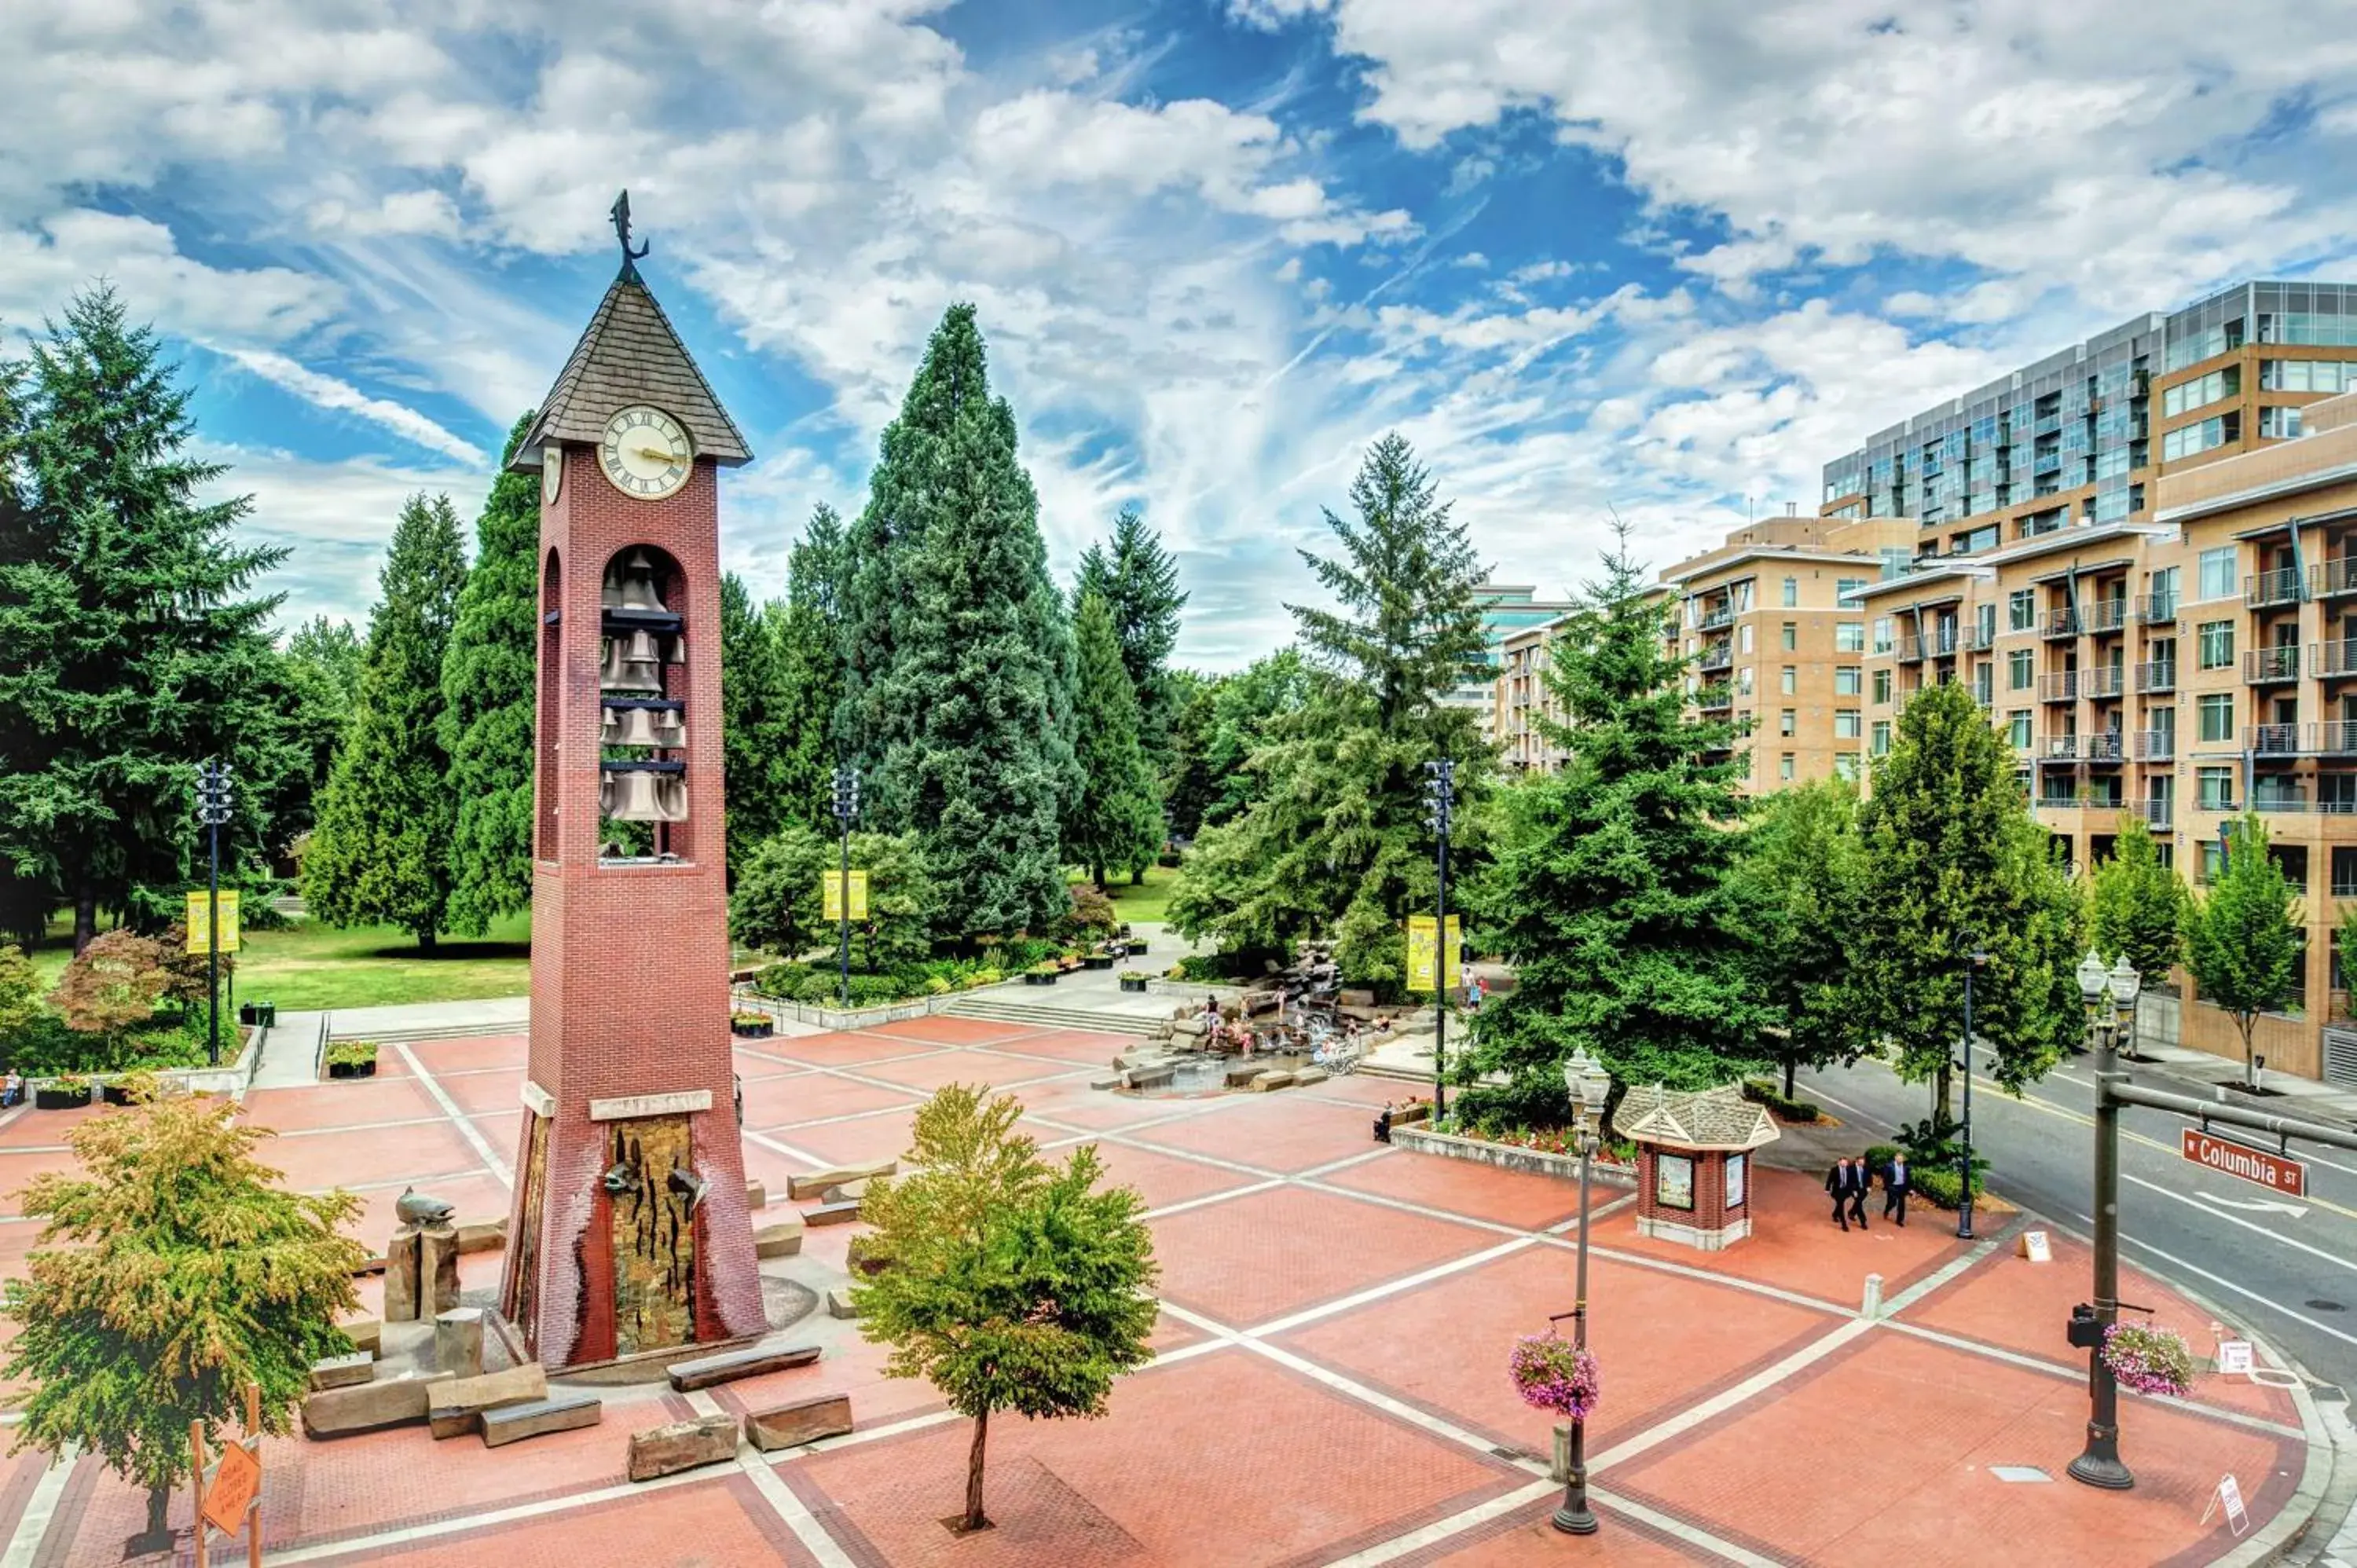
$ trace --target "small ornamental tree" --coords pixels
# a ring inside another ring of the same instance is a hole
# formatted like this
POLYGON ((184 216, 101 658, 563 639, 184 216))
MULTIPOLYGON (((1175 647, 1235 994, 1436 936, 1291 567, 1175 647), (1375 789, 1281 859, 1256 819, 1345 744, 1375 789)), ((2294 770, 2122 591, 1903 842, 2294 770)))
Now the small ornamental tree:
POLYGON ((33 1022, 41 1011, 38 971, 18 946, 0 946, 0 1042, 8 1041, 33 1022))
POLYGON ((151 1019, 172 981, 157 942, 119 927, 98 936, 65 969, 50 998, 51 1005, 70 1030, 104 1036, 112 1048, 126 1031, 151 1019))
POLYGON ((2123 814, 2113 856, 2096 867, 2091 880, 2088 902, 2089 938, 2095 950, 2109 962, 2126 955, 2148 988, 2164 985, 2182 956, 2190 899, 2182 880, 2172 867, 2163 863, 2142 819, 2123 814))
MULTIPOLYGON (((338 1232, 361 1208, 350 1194, 305 1195, 284 1190, 252 1152, 265 1133, 216 1098, 156 1099, 81 1122, 68 1135, 81 1170, 40 1174, 22 1191, 23 1212, 46 1223, 22 1278, 7 1282, 0 1313, 17 1328, 4 1375, 28 1384, 13 1452, 33 1447, 52 1455, 75 1443, 149 1494, 145 1542, 164 1539, 170 1491, 189 1475, 189 1423, 203 1422, 213 1443, 242 1407, 245 1386, 258 1384, 264 1430, 284 1434, 317 1360, 350 1350, 336 1321, 359 1305, 351 1282, 365 1250, 338 1232)), ((153 1079, 135 1079, 135 1099, 154 1092, 153 1079)))
POLYGON ((1012 1094, 985 1099, 982 1088, 950 1083, 917 1112, 908 1162, 917 1174, 871 1185, 861 1215, 876 1228, 860 1247, 877 1272, 855 1274, 852 1294, 864 1335, 891 1347, 887 1375, 928 1379, 953 1410, 974 1420, 962 1529, 986 1529, 983 1488, 988 1422, 994 1411, 1012 1410, 1033 1419, 1103 1414, 1114 1380, 1149 1359, 1148 1337, 1158 1308, 1148 1292, 1157 1277, 1141 1197, 1128 1187, 1096 1189, 1103 1171, 1093 1144, 1081 1144, 1060 1168, 1041 1162, 1034 1141, 1013 1131, 1023 1107, 1012 1094))
POLYGON ((2197 983, 2199 998, 2218 1007, 2233 1017, 2244 1047, 2247 1086, 2256 1088, 2253 1037, 2259 1015, 2282 1008, 2297 993, 2304 954, 2302 922, 2294 888, 2268 851, 2266 829, 2255 813, 2230 829, 2224 864, 2204 897, 2195 904, 2187 924, 2186 965, 2197 983))

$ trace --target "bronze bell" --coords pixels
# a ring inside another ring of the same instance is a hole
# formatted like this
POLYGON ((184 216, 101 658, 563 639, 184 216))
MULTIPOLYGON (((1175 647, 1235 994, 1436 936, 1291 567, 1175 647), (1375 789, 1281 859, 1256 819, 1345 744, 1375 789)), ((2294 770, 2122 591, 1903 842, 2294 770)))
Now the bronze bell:
POLYGON ((654 639, 640 631, 629 639, 608 638, 604 640, 600 669, 600 686, 602 691, 660 692, 662 684, 661 661, 654 654, 654 639), (642 647, 647 650, 641 657, 633 650, 642 647))
POLYGON ((656 587, 653 565, 643 551, 634 551, 621 567, 619 585, 619 607, 662 612, 667 608, 662 601, 656 587))
POLYGON ((685 778, 682 775, 651 775, 656 781, 655 800, 658 814, 653 820, 670 822, 685 822, 688 817, 688 796, 685 778))
POLYGON ((610 746, 656 747, 680 745, 681 740, 664 737, 659 721, 670 717, 676 727, 677 715, 667 711, 635 706, 623 708, 607 707, 603 712, 601 744, 610 746))
POLYGON ((655 739, 649 743, 669 748, 684 747, 686 741, 683 714, 677 709, 645 710, 649 713, 655 739))

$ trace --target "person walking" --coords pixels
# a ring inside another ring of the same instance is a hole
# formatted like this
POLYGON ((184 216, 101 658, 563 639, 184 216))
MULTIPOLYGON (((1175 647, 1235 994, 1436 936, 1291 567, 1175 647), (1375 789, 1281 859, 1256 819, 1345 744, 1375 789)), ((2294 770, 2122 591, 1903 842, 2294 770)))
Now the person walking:
POLYGON ((1889 1219, 1895 1215, 1896 1225, 1905 1227, 1907 1200, 1911 1188, 1911 1182, 1904 1153, 1896 1155, 1884 1173, 1884 1218, 1889 1219))
POLYGON ((1868 1228, 1866 1204, 1873 1186, 1873 1171, 1867 1158, 1862 1154, 1853 1164, 1853 1181, 1850 1192, 1849 1216, 1862 1230, 1868 1228))
POLYGON ((1832 1200, 1832 1218, 1846 1233, 1849 1228, 1845 1210, 1852 1197, 1855 1176, 1850 1159, 1843 1155, 1828 1172, 1824 1181, 1824 1189, 1832 1200))

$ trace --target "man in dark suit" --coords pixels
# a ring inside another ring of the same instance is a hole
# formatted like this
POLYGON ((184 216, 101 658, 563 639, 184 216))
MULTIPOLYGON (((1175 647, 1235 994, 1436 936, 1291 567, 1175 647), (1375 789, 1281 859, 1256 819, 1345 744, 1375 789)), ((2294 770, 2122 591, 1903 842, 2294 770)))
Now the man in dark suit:
POLYGON ((1863 1154, 1852 1165, 1853 1182, 1850 1190, 1849 1216, 1862 1230, 1869 1228, 1865 1204, 1872 1189, 1873 1170, 1863 1154))
POLYGON ((1906 1222, 1907 1197, 1911 1190, 1911 1181, 1905 1155, 1900 1153, 1885 1170, 1883 1178, 1885 1199, 1883 1213, 1887 1219, 1895 1216, 1897 1225, 1903 1229, 1906 1222))
POLYGON ((1849 1227, 1844 1210, 1852 1199, 1856 1176, 1851 1161, 1845 1155, 1828 1171, 1824 1187, 1832 1199, 1832 1218, 1846 1232, 1849 1227))

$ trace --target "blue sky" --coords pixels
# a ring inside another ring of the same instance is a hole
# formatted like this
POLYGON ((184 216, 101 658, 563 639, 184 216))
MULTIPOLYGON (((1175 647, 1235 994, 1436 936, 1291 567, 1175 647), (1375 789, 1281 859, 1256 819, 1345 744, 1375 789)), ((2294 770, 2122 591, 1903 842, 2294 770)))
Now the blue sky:
POLYGON ((999 386, 1015 403, 1059 569, 1126 503, 1142 507, 1178 553, 1192 593, 1180 656, 1231 668, 1286 638, 1285 601, 1314 593, 1298 563, 1371 439, 1395 427, 1414 440, 1500 576, 1562 593, 1589 576, 1610 515, 1629 520, 1658 565, 1787 500, 1813 509, 1819 465, 1883 425, 2086 333, 2249 274, 2356 277, 2357 46, 2331 5, 2234 27, 2190 0, 1628 6, 1601 0, 601 0, 485 6, 477 0, 16 0, 0 10, 0 57, 17 62, 0 135, 0 326, 20 333, 101 274, 167 335, 196 385, 202 439, 256 501, 251 529, 296 549, 279 581, 290 613, 366 614, 384 540, 405 494, 448 489, 471 512, 508 424, 544 392, 615 266, 606 209, 623 185, 655 250, 643 269, 758 451, 724 496, 726 553, 759 594, 781 592, 788 547, 815 501, 856 510, 872 454, 931 327, 952 300, 978 302, 999 386))

